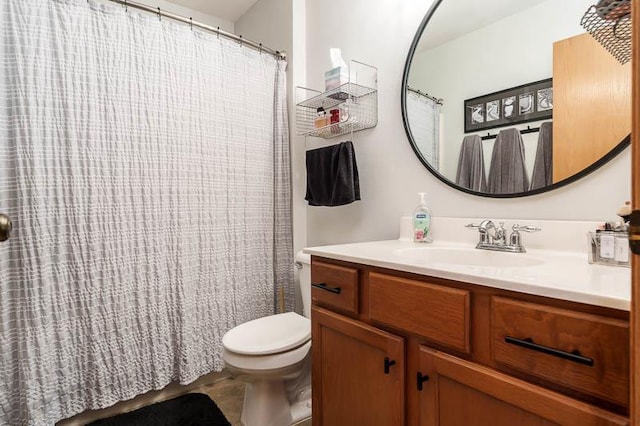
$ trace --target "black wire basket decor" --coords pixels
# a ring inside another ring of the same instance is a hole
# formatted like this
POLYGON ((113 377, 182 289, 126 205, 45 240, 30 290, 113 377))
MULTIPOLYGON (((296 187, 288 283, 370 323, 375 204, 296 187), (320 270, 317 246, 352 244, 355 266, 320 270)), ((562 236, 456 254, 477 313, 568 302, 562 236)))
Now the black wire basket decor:
POLYGON ((622 64, 627 63, 631 58, 631 44, 632 30, 631 7, 631 0, 600 0, 596 5, 592 5, 586 12, 582 18, 581 25, 605 48, 622 64))

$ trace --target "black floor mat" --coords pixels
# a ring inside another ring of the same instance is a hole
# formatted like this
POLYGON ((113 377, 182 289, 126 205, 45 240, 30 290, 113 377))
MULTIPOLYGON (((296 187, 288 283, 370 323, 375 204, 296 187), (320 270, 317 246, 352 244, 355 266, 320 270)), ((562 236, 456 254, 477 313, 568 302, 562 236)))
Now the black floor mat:
POLYGON ((141 408, 131 412, 90 423, 91 426, 214 426, 232 426, 212 399, 205 394, 191 393, 172 399, 141 408))

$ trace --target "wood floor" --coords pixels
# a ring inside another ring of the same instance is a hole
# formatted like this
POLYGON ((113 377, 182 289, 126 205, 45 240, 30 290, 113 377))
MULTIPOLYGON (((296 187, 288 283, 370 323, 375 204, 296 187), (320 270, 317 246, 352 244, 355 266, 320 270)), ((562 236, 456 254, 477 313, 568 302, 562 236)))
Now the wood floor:
MULTIPOLYGON (((179 396, 186 393, 204 393, 214 400, 225 416, 233 426, 241 426, 240 420, 244 398, 245 383, 231 379, 226 373, 214 373, 200 379, 189 386, 171 385, 160 391, 153 391, 128 401, 121 402, 103 410, 87 411, 71 418, 57 423, 56 426, 81 426, 96 420, 135 410, 141 407, 179 396)), ((311 420, 307 420, 297 424, 297 426, 311 426, 311 420)))

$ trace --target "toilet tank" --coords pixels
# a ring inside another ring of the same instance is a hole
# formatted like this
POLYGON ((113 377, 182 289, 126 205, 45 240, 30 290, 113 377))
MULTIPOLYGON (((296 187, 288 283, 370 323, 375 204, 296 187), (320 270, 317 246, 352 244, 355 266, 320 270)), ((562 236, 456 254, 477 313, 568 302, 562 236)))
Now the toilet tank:
POLYGON ((311 270, 310 268, 311 256, 300 251, 298 251, 295 258, 297 267, 299 268, 299 278, 300 292, 303 304, 303 315, 308 318, 310 318, 311 308, 311 270))

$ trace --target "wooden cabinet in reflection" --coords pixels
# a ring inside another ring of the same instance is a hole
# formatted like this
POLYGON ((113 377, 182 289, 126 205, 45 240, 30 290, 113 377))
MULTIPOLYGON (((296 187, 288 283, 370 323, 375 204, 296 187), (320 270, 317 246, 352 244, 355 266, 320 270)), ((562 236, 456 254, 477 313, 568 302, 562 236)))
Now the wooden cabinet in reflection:
POLYGON ((562 40, 553 44, 553 78, 554 100, 553 123, 553 182, 556 183, 574 175, 602 158, 629 135, 631 130, 631 63, 622 65, 588 33, 562 40))

